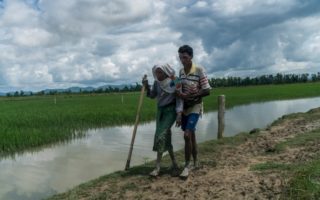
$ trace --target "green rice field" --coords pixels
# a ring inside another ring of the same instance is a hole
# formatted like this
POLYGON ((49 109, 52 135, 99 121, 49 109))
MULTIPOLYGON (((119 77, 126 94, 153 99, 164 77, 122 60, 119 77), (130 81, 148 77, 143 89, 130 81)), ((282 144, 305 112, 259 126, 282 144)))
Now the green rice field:
MULTIPOLYGON (((119 93, 115 94, 87 95, 68 95, 46 96, 18 97, 0 97, 0 157, 14 153, 60 142, 64 142, 74 138, 83 136, 83 132, 91 128, 95 128, 127 124, 133 124, 135 120, 137 106, 140 93, 130 93, 122 94, 119 93)), ((260 86, 238 87, 221 88, 213 89, 210 96, 204 99, 205 111, 216 110, 217 106, 217 96, 222 94, 226 95, 226 108, 243 104, 273 100, 302 98, 320 96, 320 83, 303 83, 301 84, 275 85, 260 86)), ((144 101, 140 121, 145 122, 154 119, 156 108, 156 102, 145 97, 144 101)))

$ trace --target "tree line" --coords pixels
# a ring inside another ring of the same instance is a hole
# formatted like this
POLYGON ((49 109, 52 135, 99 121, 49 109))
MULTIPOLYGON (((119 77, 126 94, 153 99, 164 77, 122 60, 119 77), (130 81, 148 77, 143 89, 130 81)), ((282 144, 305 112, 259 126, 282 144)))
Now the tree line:
POLYGON ((9 97, 29 96, 34 96, 34 95, 38 96, 49 95, 54 95, 67 94, 65 95, 72 94, 93 94, 110 93, 129 92, 141 91, 142 85, 137 83, 135 84, 137 85, 125 85, 125 86, 121 88, 117 87, 113 87, 111 86, 102 88, 102 87, 89 90, 84 88, 79 88, 79 91, 73 91, 70 89, 68 89, 60 91, 52 89, 53 90, 42 90, 38 92, 27 92, 22 90, 20 91, 10 92, 6 93, 6 96, 9 97))
POLYGON ((278 73, 275 75, 269 74, 271 75, 263 75, 255 77, 234 77, 232 76, 220 78, 213 78, 209 79, 209 83, 211 87, 220 87, 243 86, 258 85, 279 84, 301 83, 311 82, 315 82, 320 81, 320 72, 316 73, 318 74, 310 74, 306 73, 302 74, 284 74, 278 73))
MULTIPOLYGON (((221 87, 235 87, 255 85, 281 84, 299 83, 316 82, 320 81, 320 71, 316 74, 310 74, 306 73, 300 74, 284 74, 278 73, 275 75, 271 74, 267 75, 263 75, 255 77, 234 77, 232 76, 220 78, 209 78, 209 82, 210 86, 214 88, 221 87)), ((26 96, 31 96, 36 95, 40 96, 45 95, 70 94, 76 93, 79 94, 90 94, 111 93, 128 92, 132 92, 141 91, 142 85, 138 83, 135 85, 126 85, 122 88, 109 86, 109 87, 102 88, 102 87, 90 90, 87 90, 83 88, 80 88, 80 91, 74 92, 70 89, 61 91, 53 90, 46 91, 44 90, 38 92, 34 92, 16 91, 12 93, 9 92, 5 95, 9 97, 26 96)))

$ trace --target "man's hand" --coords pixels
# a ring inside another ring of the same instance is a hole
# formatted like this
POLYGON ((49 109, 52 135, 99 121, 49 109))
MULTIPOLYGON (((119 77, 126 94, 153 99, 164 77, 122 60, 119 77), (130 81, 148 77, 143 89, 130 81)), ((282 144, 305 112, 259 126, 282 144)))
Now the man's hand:
POLYGON ((210 89, 204 89, 206 90, 201 90, 197 93, 189 94, 183 93, 179 91, 177 93, 177 97, 178 95, 181 99, 185 100, 189 101, 187 100, 192 100, 196 98, 202 97, 210 95, 210 89))
POLYGON ((179 93, 178 91, 177 96, 184 100, 188 100, 186 101, 190 100, 189 101, 194 99, 194 98, 198 96, 195 94, 188 94, 180 92, 179 93))
POLYGON ((191 97, 190 94, 188 94, 178 91, 177 94, 177 96, 184 100, 185 100, 191 97))

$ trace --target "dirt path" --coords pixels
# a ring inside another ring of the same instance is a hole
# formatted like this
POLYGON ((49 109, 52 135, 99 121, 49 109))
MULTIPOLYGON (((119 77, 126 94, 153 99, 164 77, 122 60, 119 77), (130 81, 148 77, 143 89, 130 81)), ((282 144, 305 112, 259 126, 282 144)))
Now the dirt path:
MULTIPOLYGON (((232 148, 223 146, 220 152, 216 154, 214 159, 217 165, 213 166, 205 163, 197 170, 192 171, 190 177, 186 180, 182 180, 165 174, 156 179, 151 179, 137 175, 122 180, 111 184, 110 182, 103 184, 88 191, 89 199, 102 192, 105 192, 109 199, 167 199, 175 200, 180 199, 230 199, 234 200, 239 199, 279 199, 280 195, 289 180, 284 178, 283 173, 275 170, 271 170, 267 172, 251 171, 250 167, 256 164, 271 161, 281 163, 292 163, 311 160, 316 153, 319 153, 320 145, 318 144, 296 148, 290 148, 280 153, 266 153, 274 151, 275 144, 293 137, 297 135, 306 133, 320 128, 320 117, 312 120, 307 120, 302 116, 296 116, 298 117, 285 119, 269 128, 260 132, 256 137, 250 138, 242 144, 232 148), (131 183, 135 188, 131 190, 120 190, 119 188, 129 187, 131 183)), ((316 109, 314 113, 319 114, 320 110, 316 109)))

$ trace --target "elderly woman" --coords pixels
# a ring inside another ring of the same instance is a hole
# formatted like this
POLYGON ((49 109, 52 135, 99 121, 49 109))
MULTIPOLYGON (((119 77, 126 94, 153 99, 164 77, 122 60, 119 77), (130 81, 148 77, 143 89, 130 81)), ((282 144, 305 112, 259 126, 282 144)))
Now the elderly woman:
POLYGON ((143 83, 147 90, 147 97, 153 98, 157 99, 156 129, 154 138, 153 151, 157 151, 157 155, 156 168, 149 174, 152 176, 158 176, 160 171, 160 165, 162 156, 164 152, 168 151, 169 154, 172 161, 172 170, 178 169, 178 165, 177 165, 173 151, 173 148, 171 140, 171 128, 175 121, 177 126, 180 126, 181 122, 181 114, 183 110, 183 101, 179 98, 176 97, 176 90, 179 86, 179 84, 175 78, 175 72, 171 66, 167 64, 162 65, 155 65, 152 70, 154 79, 155 79, 151 91, 147 80, 144 80, 143 83))

